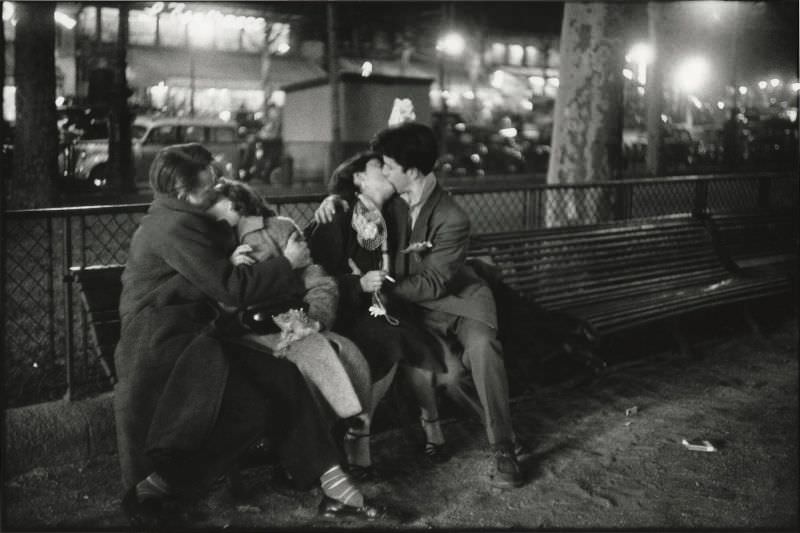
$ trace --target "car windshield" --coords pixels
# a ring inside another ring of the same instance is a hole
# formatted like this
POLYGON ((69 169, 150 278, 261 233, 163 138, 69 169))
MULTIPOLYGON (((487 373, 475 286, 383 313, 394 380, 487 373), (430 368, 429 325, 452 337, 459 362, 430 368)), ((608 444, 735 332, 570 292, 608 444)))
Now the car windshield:
POLYGON ((133 125, 131 129, 132 139, 135 140, 140 141, 146 132, 147 128, 141 125, 133 125))

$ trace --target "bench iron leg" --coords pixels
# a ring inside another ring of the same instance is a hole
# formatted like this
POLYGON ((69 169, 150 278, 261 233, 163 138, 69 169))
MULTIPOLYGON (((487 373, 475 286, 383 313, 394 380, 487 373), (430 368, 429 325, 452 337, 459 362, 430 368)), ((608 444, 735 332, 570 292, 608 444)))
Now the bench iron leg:
POLYGON ((682 355, 687 358, 693 358, 698 357, 694 349, 693 349, 684 332, 681 322, 677 319, 673 319, 671 322, 671 332, 680 349, 682 355))
POLYGON ((745 305, 743 308, 743 314, 745 319, 753 334, 761 339, 766 339, 766 336, 763 330, 756 320, 749 306, 745 305))

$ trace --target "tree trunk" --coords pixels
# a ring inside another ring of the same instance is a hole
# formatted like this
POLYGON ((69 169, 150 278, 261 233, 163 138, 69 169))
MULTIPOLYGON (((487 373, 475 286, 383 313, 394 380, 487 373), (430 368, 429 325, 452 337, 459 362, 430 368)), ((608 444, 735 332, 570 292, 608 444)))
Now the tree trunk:
POLYGON ((326 178, 341 160, 341 109, 339 75, 339 64, 336 33, 336 7, 334 2, 327 2, 328 64, 328 73, 331 92, 331 119, 332 123, 331 140, 329 155, 329 162, 323 180, 324 184, 326 178))
POLYGON ((128 102, 128 88, 126 74, 127 63, 126 58, 128 35, 128 16, 129 10, 126 4, 119 4, 118 35, 114 72, 114 86, 111 97, 112 98, 109 116, 110 127, 109 152, 109 178, 115 181, 110 185, 122 194, 132 193, 136 190, 132 165, 131 138, 131 120, 128 102))
POLYGON ((53 182, 57 175, 57 162, 58 140, 56 121, 55 93, 56 87, 55 64, 55 28, 54 17, 55 3, 16 2, 17 20, 15 49, 16 121, 12 178, 8 190, 9 208, 33 208, 51 206, 54 199, 53 182))
MULTIPOLYGON (((560 83, 555 107, 554 126, 547 179, 548 184, 570 184, 603 181, 619 177, 621 169, 623 94, 623 59, 622 24, 625 19, 626 6, 614 3, 585 3, 567 2, 564 9, 560 49, 560 83)), ((547 203, 546 225, 589 223, 604 220, 610 208, 610 199, 601 197, 596 189, 573 189, 566 191, 552 193, 547 203)))
POLYGON ((648 16, 650 45, 655 52, 653 59, 648 67, 646 87, 647 117, 647 137, 648 141, 646 157, 647 173, 652 176, 658 176, 662 174, 663 164, 661 156, 662 150, 662 122, 661 117, 663 110, 663 60, 664 52, 661 41, 660 29, 664 23, 663 10, 664 6, 656 2, 649 2, 648 7, 648 16))

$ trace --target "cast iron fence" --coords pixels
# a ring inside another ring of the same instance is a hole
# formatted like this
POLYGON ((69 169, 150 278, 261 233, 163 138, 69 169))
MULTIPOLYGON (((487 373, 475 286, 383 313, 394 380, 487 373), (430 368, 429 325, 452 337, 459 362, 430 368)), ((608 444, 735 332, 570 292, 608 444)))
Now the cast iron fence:
MULTIPOLYGON (((147 208, 147 204, 134 204, 13 211, 6 213, 3 294, 5 304, 3 344, 6 406, 16 406, 64 397, 73 398, 110 388, 101 366, 90 349, 86 319, 70 276, 70 267, 125 263, 131 236, 147 208)), ((798 209, 798 177, 793 174, 762 174, 749 176, 704 176, 630 180, 600 183, 546 186, 514 181, 447 186, 457 201, 471 216, 474 234, 572 224, 589 224, 683 213, 722 212, 798 209)), ((292 217, 302 226, 311 221, 322 194, 294 194, 273 199, 272 204, 280 214, 292 217)))

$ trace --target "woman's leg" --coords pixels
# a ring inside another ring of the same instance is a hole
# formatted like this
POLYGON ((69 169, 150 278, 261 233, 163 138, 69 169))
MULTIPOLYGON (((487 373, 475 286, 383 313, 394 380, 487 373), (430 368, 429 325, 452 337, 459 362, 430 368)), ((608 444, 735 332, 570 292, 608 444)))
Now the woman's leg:
POLYGON ((428 448, 433 449, 444 444, 445 440, 441 428, 439 420, 439 414, 435 391, 434 374, 430 371, 410 366, 403 365, 402 371, 412 389, 421 413, 421 421, 426 439, 426 454, 428 448))
POLYGON ((370 445, 371 429, 371 423, 376 407, 388 390, 393 380, 398 365, 393 364, 388 373, 372 385, 368 407, 368 412, 364 413, 360 418, 361 423, 360 427, 350 427, 345 434, 344 447, 348 462, 351 466, 368 467, 372 465, 370 445))

